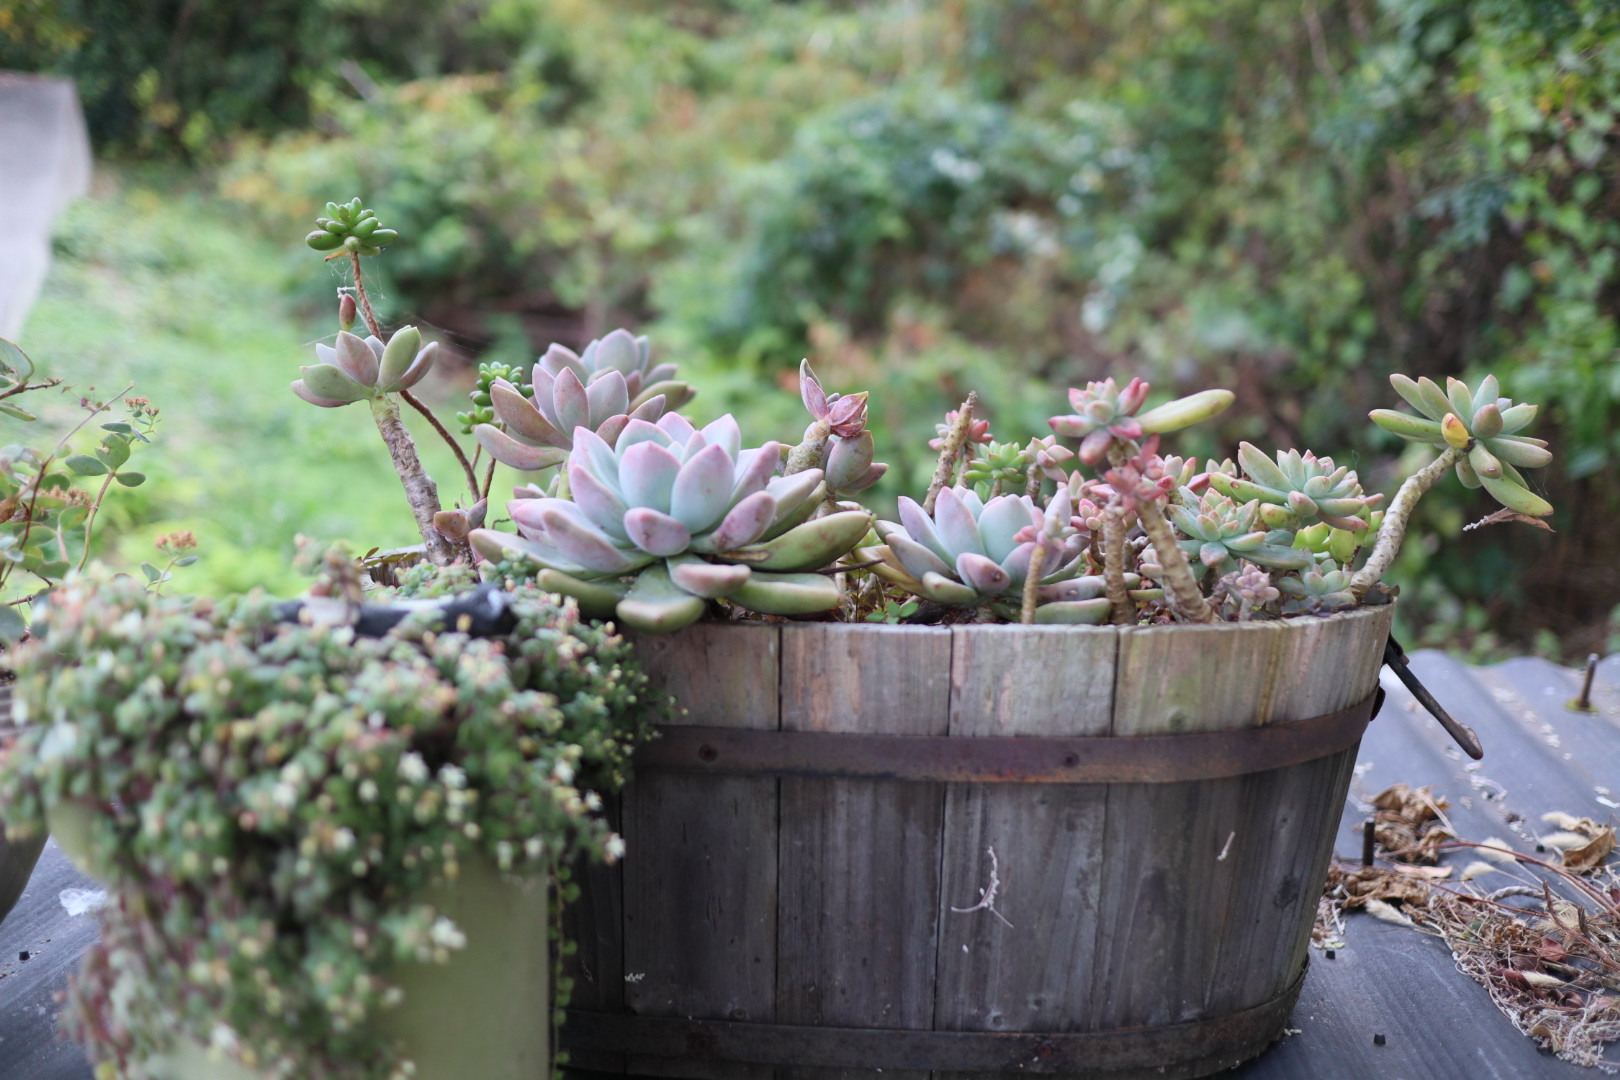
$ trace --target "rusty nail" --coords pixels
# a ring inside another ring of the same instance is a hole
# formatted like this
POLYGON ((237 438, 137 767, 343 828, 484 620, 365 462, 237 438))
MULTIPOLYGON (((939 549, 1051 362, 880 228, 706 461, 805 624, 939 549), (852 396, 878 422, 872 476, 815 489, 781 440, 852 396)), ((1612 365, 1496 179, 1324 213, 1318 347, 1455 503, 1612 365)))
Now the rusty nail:
POLYGON ((1598 654, 1594 653, 1588 656, 1583 677, 1582 687, 1579 697, 1569 703, 1568 707, 1572 710, 1589 713, 1595 711, 1591 703, 1591 693, 1599 658, 1598 654))
POLYGON ((1375 839, 1375 818, 1370 816, 1363 823, 1362 867, 1371 867, 1374 863, 1375 839))

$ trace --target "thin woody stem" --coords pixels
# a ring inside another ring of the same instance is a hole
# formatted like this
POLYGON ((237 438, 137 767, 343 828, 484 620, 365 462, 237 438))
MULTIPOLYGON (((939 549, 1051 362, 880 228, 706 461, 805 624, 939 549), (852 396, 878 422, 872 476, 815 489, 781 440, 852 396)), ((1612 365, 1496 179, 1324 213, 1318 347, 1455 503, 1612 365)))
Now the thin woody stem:
POLYGON ((925 513, 932 515, 939 492, 948 485, 953 477, 971 426, 973 410, 977 401, 976 392, 970 392, 967 398, 958 409, 956 419, 942 442, 939 458, 929 486, 923 507, 925 513))
POLYGON ((416 397, 408 390, 399 390, 400 396, 423 416, 446 443, 450 446, 463 470, 470 490, 475 500, 479 497, 479 482, 475 470, 460 446, 425 403, 416 397))
POLYGON ((1367 563, 1353 577, 1348 591, 1359 601, 1392 565, 1399 552, 1412 514, 1421 497, 1436 483, 1445 472, 1463 458, 1465 450, 1449 446, 1439 457, 1404 481, 1386 512, 1378 532, 1376 543, 1367 563))
POLYGON ((1021 599, 1020 622, 1026 624, 1033 624, 1035 620, 1041 576, 1047 557, 1047 538, 1040 537, 1032 550, 1021 599))
POLYGON ((1105 594, 1110 603, 1110 622, 1117 625, 1128 625, 1134 622, 1134 607, 1130 599, 1124 576, 1124 562, 1126 523, 1121 515, 1110 509, 1103 513, 1103 562, 1105 594))
POLYGON ((351 261, 354 278, 354 284, 361 313, 369 333, 381 340, 382 333, 364 284, 361 263, 361 256, 357 253, 351 253, 351 261))
POLYGON ((441 508, 435 483, 423 468, 417 455, 414 441, 402 422, 398 406, 386 394, 371 400, 372 414, 382 437, 389 450, 423 540, 426 556, 436 565, 449 565, 457 556, 455 549, 434 525, 434 517, 441 508))
POLYGON ((1217 614, 1204 597, 1194 577, 1185 554, 1178 545, 1173 528, 1157 504, 1149 500, 1142 500, 1138 506, 1138 518, 1158 556, 1167 597, 1178 614, 1189 622, 1212 623, 1219 621, 1217 614))

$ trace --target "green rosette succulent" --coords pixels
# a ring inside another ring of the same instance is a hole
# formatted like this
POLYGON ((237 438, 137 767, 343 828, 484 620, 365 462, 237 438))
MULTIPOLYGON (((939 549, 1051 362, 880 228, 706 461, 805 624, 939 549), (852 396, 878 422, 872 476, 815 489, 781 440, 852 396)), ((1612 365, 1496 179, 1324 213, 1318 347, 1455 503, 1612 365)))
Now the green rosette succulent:
MULTIPOLYGON (((1048 516, 1061 517, 1061 546, 1050 563, 1054 569, 1039 579, 1046 586, 1074 577, 1084 560, 1079 535, 1070 522, 1068 492, 1060 491, 1045 515, 1027 495, 1001 495, 984 502, 971 488, 947 488, 940 490, 932 517, 910 497, 899 499, 900 523, 878 521, 877 532, 898 564, 877 568, 879 574, 920 596, 946 606, 973 607, 992 605, 1004 598, 1015 604, 1028 573, 1037 535, 1050 534, 1048 516)), ((1105 599, 1092 618, 1080 619, 1076 610, 1054 609, 1043 618, 1038 608, 1037 621, 1104 621, 1108 611, 1105 599)))
POLYGON ((350 253, 364 256, 380 255, 382 249, 399 238, 395 230, 383 228, 375 211, 365 207, 358 196, 346 204, 326 203, 326 215, 317 218, 317 228, 305 237, 306 244, 314 250, 333 253, 328 259, 350 253))
POLYGON ((1103 459, 1113 440, 1130 441, 1178 430, 1218 414, 1231 404, 1235 396, 1228 390, 1207 390, 1174 400, 1137 415, 1150 390, 1149 383, 1135 377, 1121 390, 1111 377, 1099 382, 1090 382, 1084 389, 1070 388, 1068 397, 1074 413, 1050 418, 1049 425, 1057 435, 1080 439, 1078 454, 1087 465, 1095 465, 1103 459))
POLYGON ((1455 466, 1458 476, 1467 488, 1483 488, 1503 506, 1523 514, 1542 517, 1552 513, 1552 506, 1530 490, 1519 469, 1545 466, 1553 459, 1545 441, 1516 434, 1534 420, 1539 407, 1500 396, 1497 378, 1487 375, 1474 392, 1460 379, 1448 378, 1445 392, 1426 376, 1415 381, 1399 373, 1389 376, 1393 388, 1422 415, 1379 409, 1368 414, 1376 425, 1403 438, 1441 448, 1453 448, 1464 453, 1455 466))
POLYGON ((1331 569, 1307 570, 1298 577, 1285 577, 1276 582, 1277 588, 1289 597, 1282 607, 1283 614, 1331 612, 1355 607, 1358 602, 1351 590, 1353 575, 1349 570, 1331 569))
POLYGON ((492 562, 519 555, 541 565, 540 585, 576 598, 587 615, 615 615, 627 626, 650 632, 673 631, 701 617, 710 600, 723 599, 764 614, 795 615, 832 610, 841 596, 832 578, 816 573, 848 552, 870 531, 871 515, 860 509, 811 518, 826 490, 819 468, 784 477, 774 476, 782 451, 777 442, 744 451, 736 421, 728 414, 699 430, 677 413, 665 413, 657 422, 629 419, 613 445, 586 427, 575 427, 567 464, 570 498, 516 498, 507 505, 518 535, 478 529, 469 538, 475 551, 492 562))
POLYGON ((1383 501, 1383 495, 1365 495, 1355 472, 1344 466, 1336 467, 1332 459, 1294 450, 1279 452, 1274 460, 1252 444, 1241 442, 1237 459, 1245 477, 1213 472, 1208 479, 1215 490, 1242 503, 1257 501, 1260 520, 1270 529, 1295 530, 1321 522, 1351 532, 1364 532, 1368 527, 1367 515, 1383 501))
POLYGON ((426 375, 437 356, 438 342, 423 343, 416 327, 406 326, 395 332, 385 344, 374 335, 363 339, 346 331, 339 331, 334 346, 316 343, 317 364, 299 368, 303 377, 290 384, 294 393, 302 399, 320 407, 333 408, 410 389, 426 375))
POLYGON ((1177 543, 1194 563, 1194 569, 1200 576, 1207 570, 1221 572, 1229 563, 1234 567, 1242 560, 1280 569, 1301 569, 1314 565, 1311 553, 1275 541, 1282 539, 1266 529, 1260 519, 1261 501, 1253 500, 1241 505, 1225 495, 1212 491, 1203 494, 1194 506, 1171 503, 1165 507, 1165 514, 1185 537, 1177 543))

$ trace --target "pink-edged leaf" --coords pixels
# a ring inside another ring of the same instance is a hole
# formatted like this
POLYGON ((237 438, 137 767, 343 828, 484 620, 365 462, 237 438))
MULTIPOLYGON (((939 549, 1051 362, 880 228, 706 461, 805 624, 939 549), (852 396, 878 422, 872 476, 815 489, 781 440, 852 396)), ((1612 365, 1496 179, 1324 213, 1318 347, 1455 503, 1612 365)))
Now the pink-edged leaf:
POLYGON ((379 367, 379 357, 361 338, 345 331, 339 331, 335 345, 335 356, 338 366, 347 375, 361 385, 370 388, 376 385, 379 367))
POLYGON ((596 371, 614 370, 624 374, 638 370, 642 365, 642 354, 633 335, 621 328, 611 332, 598 342, 594 359, 596 371))
POLYGON ((670 513, 694 533, 701 533, 713 528, 725 514, 730 505, 734 478, 734 459, 721 444, 711 444, 700 449, 684 461, 672 487, 669 506, 670 513))
POLYGON ((618 477, 626 505, 630 507, 648 507, 667 513, 671 505, 671 494, 681 469, 681 462, 672 451, 659 443, 649 441, 635 443, 627 448, 623 446, 624 439, 630 436, 634 427, 634 421, 620 437, 618 477))
POLYGON ((873 463, 862 475, 852 482, 846 484, 839 490, 844 495, 854 494, 868 489, 877 483, 886 473, 889 467, 887 463, 873 463))
POLYGON ((664 414, 667 398, 662 394, 657 394, 638 405, 629 413, 630 417, 649 422, 654 422, 664 414))
POLYGON ((611 536, 627 540, 623 525, 623 518, 628 508, 624 501, 589 469, 585 458, 575 457, 569 460, 568 471, 572 500, 595 526, 611 536))
POLYGON ((977 523, 967 503, 967 496, 972 494, 964 489, 944 488, 939 491, 935 505, 934 522, 938 537, 953 558, 964 553, 985 554, 977 523))
POLYGON ((586 388, 590 426, 594 429, 610 417, 627 413, 629 406, 629 395, 624 376, 615 370, 598 376, 586 388))
POLYGON ((626 572, 647 563, 647 558, 618 548, 607 535, 593 526, 573 504, 557 499, 547 499, 541 507, 540 515, 544 528, 543 538, 574 563, 585 569, 611 573, 626 572))
POLYGON ((828 410, 826 394, 806 359, 801 361, 800 374, 800 383, 801 399, 807 410, 814 419, 821 420, 826 418, 828 410))
POLYGON ((616 445, 619 438, 630 419, 628 415, 620 414, 609 418, 596 427, 597 434, 610 446, 616 445))
POLYGON ((741 430, 733 414, 726 413, 702 428, 702 433, 708 443, 723 447, 730 458, 735 460, 741 452, 741 430))
POLYGON ((689 441, 692 435, 697 429, 684 417, 678 413, 667 412, 657 420, 656 425, 660 430, 666 434, 673 443, 683 445, 689 441))
POLYGON ((725 597, 747 582, 753 573, 748 566, 737 564, 724 564, 708 563, 696 558, 670 559, 668 565, 671 578, 677 586, 689 593, 709 599, 725 597))
POLYGON ((552 344, 538 362, 536 370, 543 370, 554 379, 564 371, 572 371, 581 382, 588 378, 588 374, 578 355, 571 350, 558 344, 552 344))
POLYGON ((591 428, 589 402, 584 385, 572 371, 566 370, 555 379, 553 394, 553 406, 555 410, 558 430, 568 432, 580 426, 591 428))
POLYGON ((1079 447, 1078 454, 1082 461, 1089 465, 1095 465, 1103 459, 1110 444, 1113 440, 1113 435, 1107 428, 1093 430, 1083 438, 1079 447))
POLYGON ((898 501, 901 523, 906 532, 912 540, 926 547, 947 567, 954 558, 938 534, 933 521, 918 503, 906 496, 901 496, 898 501))
POLYGON ((702 550, 718 553, 729 551, 754 542, 762 536, 776 516, 776 499, 761 489, 743 498, 733 506, 719 525, 699 542, 698 547, 702 550))
POLYGON ((680 554, 688 550, 691 543, 691 532, 682 522, 671 516, 646 506, 636 506, 627 511, 623 518, 624 530, 632 543, 652 556, 665 557, 680 554))
POLYGON ((1043 517, 1028 497, 1020 495, 1002 495, 991 499, 978 517, 978 531, 985 555, 997 564, 1002 563, 1018 544, 1014 537, 1021 529, 1032 527, 1040 529, 1043 517))
POLYGON ((743 451, 737 458, 735 470, 735 481, 730 498, 735 503, 748 496, 765 489, 781 460, 779 443, 771 441, 758 448, 743 451))
POLYGON ((829 488, 835 491, 849 491, 851 484, 862 478, 872 464, 875 452, 875 443, 871 431, 864 431, 852 438, 834 437, 830 439, 825 468, 826 477, 829 488))
POLYGON ((321 396, 308 389, 303 379, 295 380, 290 384, 293 391, 297 396, 309 403, 324 408, 334 408, 353 403, 352 400, 340 400, 321 396))
POLYGON ((644 442, 651 442, 658 445, 668 447, 673 445, 670 435, 657 425, 632 417, 627 422, 614 444, 616 450, 622 456, 628 447, 644 442))
POLYGON ((984 556, 965 551, 956 561, 957 576, 981 595, 990 596, 998 595, 1007 589, 1011 582, 1011 577, 998 563, 984 556))
POLYGON ((405 371, 389 389, 400 391, 409 390, 419 382, 432 367, 438 355, 439 344, 436 340, 422 347, 405 371))
POLYGON ((795 514, 823 483, 823 472, 819 469, 810 469, 782 477, 773 477, 767 481, 766 490, 776 499, 778 510, 773 527, 795 514))
POLYGON ((623 490, 620 478, 620 462, 617 452, 599 435, 586 429, 578 429, 574 436, 574 448, 570 456, 583 459, 595 476, 611 490, 622 494, 623 490))
POLYGON ((522 470, 537 470, 559 464, 567 458, 567 452, 554 447, 537 447, 520 442, 493 425, 480 423, 474 430, 475 439, 492 457, 504 464, 522 470))
POLYGON ((928 547, 918 542, 904 531, 895 531, 887 535, 886 542, 888 547, 909 574, 920 580, 925 574, 932 573, 946 577, 954 572, 950 566, 928 547))
POLYGON ((490 385, 490 395, 494 413, 507 427, 508 433, 524 441, 566 450, 572 447, 570 439, 546 420, 532 402, 508 382, 498 379, 490 385))

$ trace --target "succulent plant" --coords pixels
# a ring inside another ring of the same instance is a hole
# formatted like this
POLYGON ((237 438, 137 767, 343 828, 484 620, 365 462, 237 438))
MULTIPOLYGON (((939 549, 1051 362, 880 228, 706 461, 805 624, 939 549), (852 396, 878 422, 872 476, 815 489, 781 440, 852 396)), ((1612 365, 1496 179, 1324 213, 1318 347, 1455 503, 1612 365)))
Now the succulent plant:
POLYGON ((687 384, 675 379, 676 365, 669 363, 651 365, 649 340, 646 336, 636 337, 621 328, 591 342, 578 354, 559 344, 552 344, 538 362, 538 368, 554 378, 560 378, 564 371, 570 371, 587 387, 612 370, 624 377, 631 410, 638 408, 656 396, 663 395, 667 410, 679 410, 695 396, 695 391, 687 384))
MULTIPOLYGON (((964 442, 968 444, 985 445, 992 444, 989 421, 981 418, 970 418, 964 437, 964 442)), ((949 434, 959 417, 959 410, 950 410, 946 414, 943 422, 936 424, 936 437, 928 442, 929 447, 937 451, 942 449, 949 434)))
POLYGON ((874 461, 875 441, 871 431, 863 430, 858 435, 846 438, 833 435, 828 438, 821 465, 827 489, 827 496, 833 499, 844 498, 870 488, 887 472, 889 465, 874 461))
POLYGON ((1264 569, 1252 563, 1244 563, 1241 568, 1228 573, 1219 580, 1211 595, 1218 595, 1233 609, 1237 619, 1242 622, 1263 611, 1280 597, 1280 592, 1264 569))
POLYGON ((422 344, 420 332, 413 326, 405 326, 396 331, 386 344, 374 335, 363 339, 346 331, 339 331, 334 346, 316 343, 317 364, 300 368, 302 377, 291 384, 293 392, 308 403, 326 408, 337 408, 357 401, 377 398, 385 394, 405 391, 418 383, 431 368, 439 349, 437 341, 422 344))
POLYGON ((887 472, 887 464, 875 463, 875 441, 866 427, 868 394, 864 392, 850 395, 827 394, 807 359, 800 362, 800 398, 813 419, 800 441, 787 455, 783 471, 790 476, 814 467, 822 469, 827 483, 827 498, 834 500, 869 488, 887 472))
POLYGON ((515 386, 524 397, 532 397, 534 393, 532 383, 523 381, 521 367, 496 361, 485 361, 478 364, 478 377, 473 389, 467 393, 473 407, 465 412, 456 412, 455 417, 462 434, 471 435, 479 424, 493 424, 496 419, 491 392, 495 380, 503 380, 515 386))
POLYGON ((345 254, 372 256, 380 254, 382 249, 398 239, 398 232, 383 227, 375 211, 365 207, 358 196, 346 204, 326 203, 326 215, 316 219, 317 228, 305 237, 306 244, 314 250, 334 253, 330 258, 345 254))
MULTIPOLYGON (((1015 596, 1024 583, 1035 544, 1033 532, 1047 528, 1046 517, 1028 495, 1001 495, 984 502, 972 489, 944 488, 939 494, 932 517, 913 499, 902 496, 899 501, 901 523, 880 521, 876 528, 904 574, 895 574, 893 565, 886 568, 891 578, 922 597, 950 607, 983 607, 1006 595, 1015 596)), ((1081 545, 1071 526, 1066 525, 1063 543, 1056 559, 1048 560, 1052 570, 1041 575, 1042 583, 1054 583, 1074 576, 1083 563, 1081 545)), ((1064 519, 1067 523, 1067 492, 1063 492, 1064 519)))
POLYGON ((1340 569, 1305 570, 1299 577, 1285 577, 1277 582, 1277 587, 1291 598, 1283 603, 1284 614, 1330 612, 1354 607, 1358 601, 1351 589, 1353 575, 1348 571, 1340 569))
POLYGON ((1238 461, 1246 479, 1223 473, 1210 473, 1209 484, 1217 491, 1241 502, 1258 500, 1260 518, 1268 528, 1293 530, 1320 522, 1356 533, 1368 529, 1367 515, 1384 500, 1382 495, 1365 496, 1355 472, 1346 467, 1336 467, 1332 459, 1292 450, 1279 452, 1275 460, 1245 441, 1239 446, 1238 461))
POLYGON ((851 550, 870 528, 871 516, 862 509, 809 519, 826 490, 819 468, 784 477, 774 476, 781 449, 775 442, 744 451, 736 421, 728 414, 699 430, 678 413, 667 413, 655 423, 631 418, 613 446, 585 427, 575 428, 567 466, 570 497, 518 498, 507 504, 520 535, 477 529, 469 536, 476 551, 493 561, 516 555, 541 564, 541 585, 573 596, 591 614, 615 614, 627 625, 649 631, 673 630, 702 616, 708 600, 724 599, 765 614, 803 614, 835 608, 841 594, 831 578, 815 573, 851 550))
POLYGON ((1496 377, 1486 375, 1475 392, 1459 379, 1448 378, 1445 392, 1429 378, 1412 379, 1393 373, 1390 384, 1422 415, 1416 416, 1392 410, 1374 410, 1368 415, 1378 426, 1405 439, 1463 451, 1455 466, 1459 478, 1469 489, 1482 487, 1503 506, 1526 515, 1545 516, 1553 512, 1550 504, 1530 491, 1519 469, 1545 466, 1553 459, 1545 441, 1516 434, 1530 424, 1539 409, 1533 404, 1516 404, 1500 395, 1496 377))
POLYGON ((1235 564, 1242 559, 1280 569, 1301 569, 1315 564, 1310 553, 1284 544, 1275 543, 1258 518, 1262 504, 1256 500, 1241 505, 1218 492, 1205 492, 1195 508, 1172 504, 1166 508, 1166 514, 1186 538, 1178 543, 1190 557, 1196 559, 1200 573, 1206 569, 1220 573, 1228 562, 1235 564))
POLYGON ((1113 440, 1134 441, 1149 435, 1167 433, 1201 421, 1222 411, 1234 401, 1234 394, 1225 390, 1208 390, 1171 401, 1138 416, 1138 411, 1145 402, 1150 386, 1140 378, 1134 378, 1122 390, 1109 378, 1099 382, 1091 382, 1083 389, 1069 389, 1069 402, 1075 413, 1050 418, 1049 423, 1055 433, 1063 436, 1081 438, 1079 456, 1088 466, 1101 462, 1113 440))
POLYGON ((570 367, 554 378, 537 363, 526 395, 506 379, 494 379, 489 390, 493 411, 504 428, 485 422, 474 429, 475 440, 497 460, 520 470, 537 470, 562 463, 573 444, 573 432, 577 429, 591 430, 612 445, 631 419, 655 421, 664 414, 666 399, 659 393, 631 410, 627 382, 618 370, 602 371, 587 387, 570 367))

